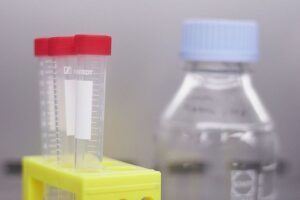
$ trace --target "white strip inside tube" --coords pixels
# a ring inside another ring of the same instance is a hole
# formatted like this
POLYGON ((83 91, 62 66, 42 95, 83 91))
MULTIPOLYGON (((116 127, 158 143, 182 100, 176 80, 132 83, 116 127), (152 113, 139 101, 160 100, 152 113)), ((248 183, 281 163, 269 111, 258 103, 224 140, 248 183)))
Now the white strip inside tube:
POLYGON ((103 153, 103 145, 104 123, 105 99, 106 69, 107 63, 106 56, 87 55, 79 55, 77 66, 75 71, 77 79, 76 84, 76 114, 75 137, 75 165, 77 170, 92 171, 96 171, 101 167, 100 162, 102 161, 103 153))

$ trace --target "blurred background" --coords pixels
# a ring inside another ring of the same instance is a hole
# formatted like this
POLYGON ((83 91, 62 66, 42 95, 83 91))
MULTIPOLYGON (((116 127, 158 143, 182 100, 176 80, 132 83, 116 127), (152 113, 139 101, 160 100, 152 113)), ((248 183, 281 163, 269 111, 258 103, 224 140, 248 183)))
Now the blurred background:
POLYGON ((0 0, 0 126, 0 199, 6 200, 21 199, 20 159, 24 155, 40 154, 38 87, 37 65, 33 56, 33 38, 42 36, 71 35, 78 33, 96 34, 107 33, 113 36, 113 54, 108 72, 107 84, 105 142, 105 155, 152 168, 153 134, 157 129, 160 115, 181 83, 183 75, 183 64, 179 56, 182 22, 187 18, 255 19, 260 25, 261 57, 259 64, 253 66, 254 83, 261 97, 274 119, 281 142, 281 163, 280 198, 287 200, 295 200, 300 198, 300 163, 298 147, 300 143, 300 80, 300 1, 296 0, 222 0, 101 0, 28 0, 24 1, 8 0, 0 0))

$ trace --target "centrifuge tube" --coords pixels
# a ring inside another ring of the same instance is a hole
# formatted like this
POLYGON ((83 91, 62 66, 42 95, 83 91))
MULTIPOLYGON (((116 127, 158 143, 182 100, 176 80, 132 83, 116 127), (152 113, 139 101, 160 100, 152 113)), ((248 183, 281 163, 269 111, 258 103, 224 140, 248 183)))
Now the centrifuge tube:
POLYGON ((54 92, 55 88, 55 68, 53 60, 48 53, 48 38, 37 38, 34 42, 35 49, 34 50, 35 55, 38 61, 39 69, 39 76, 40 110, 40 122, 41 128, 42 148, 42 152, 44 156, 48 159, 52 158, 53 156, 57 154, 57 139, 56 135, 55 112, 55 96, 54 92))
POLYGON ((59 151, 59 165, 63 167, 70 167, 70 168, 74 166, 74 144, 75 110, 75 82, 73 73, 73 69, 76 63, 76 58, 74 55, 74 48, 73 37, 54 37, 49 39, 49 53, 53 58, 55 62, 55 66, 57 71, 56 76, 56 105, 57 115, 56 122, 58 127, 59 135, 59 139, 60 143, 58 153, 59 151))
POLYGON ((74 40, 75 42, 75 50, 77 57, 77 66, 75 70, 76 78, 76 115, 75 138, 75 163, 76 169, 88 171, 93 171, 100 168, 100 162, 102 161, 103 153, 103 143, 104 121, 105 99, 105 85, 107 61, 107 57, 111 55, 111 37, 104 35, 76 35, 74 40))

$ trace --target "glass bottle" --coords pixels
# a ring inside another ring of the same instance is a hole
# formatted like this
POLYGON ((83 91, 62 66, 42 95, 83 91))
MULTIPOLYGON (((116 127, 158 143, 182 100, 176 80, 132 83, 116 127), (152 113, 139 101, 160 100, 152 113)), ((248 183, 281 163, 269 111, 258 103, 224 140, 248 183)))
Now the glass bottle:
POLYGON ((167 108, 162 118, 160 131, 157 137, 157 165, 162 172, 163 190, 163 199, 168 200, 246 200, 275 200, 276 154, 277 144, 276 135, 273 130, 273 124, 257 94, 252 84, 251 75, 248 64, 257 60, 258 55, 257 42, 257 27, 255 22, 245 21, 205 20, 189 20, 184 23, 182 57, 186 61, 185 68, 186 72, 183 82, 175 96, 167 108))

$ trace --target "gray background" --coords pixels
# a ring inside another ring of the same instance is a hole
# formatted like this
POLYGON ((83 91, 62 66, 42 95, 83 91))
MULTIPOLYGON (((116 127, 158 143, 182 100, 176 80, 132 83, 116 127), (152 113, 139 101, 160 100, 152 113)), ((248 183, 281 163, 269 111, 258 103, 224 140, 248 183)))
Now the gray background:
MULTIPOLYGON (((261 61, 253 67, 255 84, 258 91, 273 116, 281 142, 281 156, 290 166, 281 183, 281 190, 287 195, 283 199, 299 199, 299 193, 300 165, 298 148, 300 137, 300 69, 300 1, 296 0, 162 0, 22 0, 0 0, 0 111, 0 165, 9 160, 17 160, 24 155, 40 153, 37 65, 32 54, 34 37, 43 36, 65 35, 79 33, 110 33, 113 38, 113 54, 108 72, 107 89, 107 102, 105 144, 105 154, 115 158, 131 161, 141 165, 150 166, 153 148, 152 135, 156 130, 159 116, 178 87, 183 77, 182 62, 179 57, 180 41, 180 30, 183 20, 187 18, 209 18, 252 19, 257 20, 260 26, 261 40, 261 61)), ((20 198, 19 185, 19 177, 6 175, 0 171, 0 199, 15 199, 20 198)))

